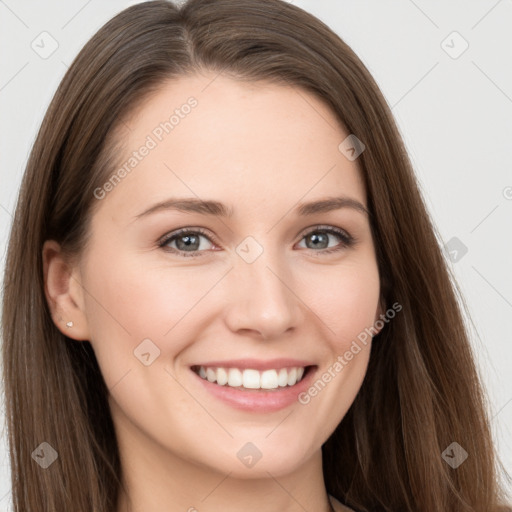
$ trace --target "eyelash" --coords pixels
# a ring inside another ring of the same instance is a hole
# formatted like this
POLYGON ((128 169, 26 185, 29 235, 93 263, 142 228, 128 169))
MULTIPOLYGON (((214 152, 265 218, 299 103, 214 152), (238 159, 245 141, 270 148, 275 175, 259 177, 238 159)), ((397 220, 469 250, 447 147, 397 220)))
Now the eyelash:
MULTIPOLYGON (((158 246, 167 252, 172 252, 184 257, 199 257, 203 251, 188 252, 177 249, 166 247, 165 246, 175 239, 184 234, 199 234, 205 237, 214 244, 217 245, 215 240, 201 228, 184 228, 164 236, 158 243, 158 246)), ((341 229, 330 226, 325 226, 317 225, 311 230, 303 234, 301 240, 307 236, 316 232, 320 232, 337 235, 342 241, 340 245, 327 249, 317 251, 310 249, 314 252, 318 252, 324 255, 334 253, 346 248, 352 247, 358 240, 341 229)))

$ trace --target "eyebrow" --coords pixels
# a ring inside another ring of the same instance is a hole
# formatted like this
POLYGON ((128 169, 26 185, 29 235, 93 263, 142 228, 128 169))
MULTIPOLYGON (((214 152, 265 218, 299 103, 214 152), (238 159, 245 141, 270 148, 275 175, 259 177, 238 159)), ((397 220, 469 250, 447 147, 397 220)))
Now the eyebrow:
MULTIPOLYGON (((193 198, 171 198, 160 202, 152 206, 148 209, 135 216, 136 220, 154 213, 169 210, 175 210, 190 213, 195 213, 226 218, 233 216, 233 209, 220 202, 213 200, 204 200, 193 198)), ((344 196, 338 197, 329 197, 314 201, 298 204, 295 209, 298 216, 310 216, 320 213, 324 213, 344 208, 349 208, 359 212, 369 217, 369 212, 363 204, 355 199, 344 196)))

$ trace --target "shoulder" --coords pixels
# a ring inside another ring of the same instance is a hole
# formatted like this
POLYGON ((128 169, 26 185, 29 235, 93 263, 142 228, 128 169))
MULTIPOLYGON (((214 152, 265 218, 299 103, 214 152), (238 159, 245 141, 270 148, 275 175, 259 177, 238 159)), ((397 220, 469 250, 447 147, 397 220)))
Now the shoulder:
POLYGON ((329 497, 332 503, 335 512, 354 512, 352 509, 342 504, 341 502, 331 495, 329 495, 329 497))

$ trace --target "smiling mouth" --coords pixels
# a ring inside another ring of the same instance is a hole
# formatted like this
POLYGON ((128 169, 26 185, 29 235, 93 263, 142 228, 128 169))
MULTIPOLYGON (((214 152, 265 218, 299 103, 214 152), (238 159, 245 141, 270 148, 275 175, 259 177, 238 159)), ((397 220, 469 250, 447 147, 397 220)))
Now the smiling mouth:
POLYGON ((198 375, 202 379, 214 384, 228 388, 237 389, 243 391, 278 391, 290 388, 294 386, 302 380, 311 370, 315 366, 278 368, 261 371, 254 369, 225 368, 221 367, 208 367, 195 365, 191 367, 192 371, 198 375))

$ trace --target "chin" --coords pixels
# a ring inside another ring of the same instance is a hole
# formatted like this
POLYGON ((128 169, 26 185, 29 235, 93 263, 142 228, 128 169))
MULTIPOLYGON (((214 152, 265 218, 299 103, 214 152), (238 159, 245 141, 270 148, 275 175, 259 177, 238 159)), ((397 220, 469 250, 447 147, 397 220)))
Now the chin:
POLYGON ((233 478, 246 479, 269 479, 269 473, 274 477, 284 476, 298 470, 315 453, 321 454, 321 442, 316 451, 313 447, 306 451, 302 437, 298 434, 295 442, 287 443, 283 437, 276 436, 274 443, 262 437, 262 441, 230 441, 230 446, 236 445, 235 449, 231 449, 215 458, 204 462, 209 466, 221 473, 228 474, 233 478))

